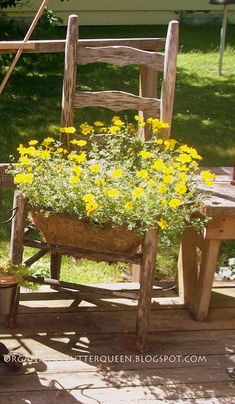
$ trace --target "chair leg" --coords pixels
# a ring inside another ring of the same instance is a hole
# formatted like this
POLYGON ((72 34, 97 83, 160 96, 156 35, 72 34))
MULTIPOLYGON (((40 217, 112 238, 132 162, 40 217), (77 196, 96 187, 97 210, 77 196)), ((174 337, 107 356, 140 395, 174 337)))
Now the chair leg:
POLYGON ((24 245, 23 247, 24 237, 24 229, 26 213, 25 201, 21 194, 17 190, 14 195, 14 199, 13 206, 16 210, 16 213, 12 221, 11 235, 10 252, 10 259, 13 264, 17 265, 22 263, 24 245))
POLYGON ((62 259, 62 255, 58 253, 54 252, 51 251, 51 257, 50 266, 51 278, 54 279, 59 280, 60 278, 60 274, 62 259))
POLYGON ((146 345, 147 336, 150 317, 151 303, 152 292, 154 279, 154 275, 156 263, 157 243, 157 229, 151 229, 146 232, 144 239, 143 246, 143 257, 141 267, 140 291, 138 308, 137 315, 136 332, 137 330, 137 349, 142 352, 145 349, 146 345))

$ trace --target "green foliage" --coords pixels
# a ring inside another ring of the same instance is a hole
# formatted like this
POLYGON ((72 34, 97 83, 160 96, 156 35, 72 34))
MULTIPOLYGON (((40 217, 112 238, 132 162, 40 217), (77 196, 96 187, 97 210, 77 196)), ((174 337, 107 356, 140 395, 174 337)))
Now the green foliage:
MULTIPOLYGON (((57 214, 70 214, 99 226, 124 226, 131 230, 134 229, 141 233, 154 226, 158 226, 164 235, 181 231, 186 224, 194 223, 193 215, 198 209, 198 205, 203 198, 204 193, 198 191, 198 185, 194 178, 194 174, 198 167, 197 161, 201 159, 196 150, 186 145, 178 145, 174 139, 163 140, 159 133, 161 129, 165 129, 169 126, 158 119, 149 118, 146 123, 142 121, 140 116, 135 116, 138 122, 136 126, 123 121, 115 115, 110 126, 106 127, 99 120, 92 126, 86 123, 80 125, 80 139, 73 139, 68 142, 75 149, 70 152, 52 138, 48 137, 38 146, 38 140, 31 140, 27 146, 20 145, 18 149, 20 156, 18 162, 11 167, 10 171, 14 176, 14 181, 18 188, 33 207, 57 214), (141 138, 141 129, 149 124, 153 133, 151 141, 144 142, 141 138)), ((202 171, 202 178, 207 186, 212 185, 213 175, 207 171, 202 171)), ((60 128, 70 139, 76 128, 60 128)), ((196 219, 195 224, 200 225, 200 220, 196 219)))
POLYGON ((20 286, 30 289, 35 290, 39 287, 35 284, 26 280, 25 278, 30 275, 32 275, 32 272, 30 268, 25 265, 21 264, 22 265, 13 265, 9 260, 1 259, 0 257, 0 277, 3 276, 8 276, 13 275, 17 277, 20 286))
POLYGON ((5 9, 13 7, 15 7, 19 4, 22 3, 22 0, 1 0, 0 3, 0 7, 1 9, 5 9))

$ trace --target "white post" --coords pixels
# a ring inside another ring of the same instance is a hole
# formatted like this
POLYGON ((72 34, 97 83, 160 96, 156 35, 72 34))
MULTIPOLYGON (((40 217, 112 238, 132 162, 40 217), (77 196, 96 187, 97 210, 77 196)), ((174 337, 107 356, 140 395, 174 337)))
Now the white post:
POLYGON ((227 22, 227 13, 228 15, 227 5, 224 5, 223 20, 221 30, 220 40, 219 57, 218 73, 220 77, 222 74, 222 68, 223 54, 225 43, 226 32, 227 22))

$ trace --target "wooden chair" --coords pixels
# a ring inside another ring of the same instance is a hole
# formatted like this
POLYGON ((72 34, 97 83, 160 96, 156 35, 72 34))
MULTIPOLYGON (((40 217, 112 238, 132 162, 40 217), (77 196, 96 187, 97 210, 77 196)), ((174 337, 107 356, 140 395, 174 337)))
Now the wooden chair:
MULTIPOLYGON (((69 18, 65 54, 65 65, 63 89, 61 126, 66 127, 73 126, 74 108, 81 108, 89 106, 102 106, 116 111, 126 109, 135 109, 142 112, 145 119, 150 116, 159 117, 171 126, 176 72, 176 62, 178 46, 178 21, 170 21, 166 42, 164 38, 129 39, 78 40, 78 18, 75 14, 69 18), (82 65, 94 62, 104 62, 122 66, 133 64, 140 65, 140 95, 135 95, 120 91, 88 92, 76 91, 76 83, 77 65, 82 65), (161 90, 161 96, 157 99, 157 71, 163 71, 163 76, 161 90), (155 52, 163 48, 163 53, 155 52)), ((54 246, 38 241, 24 239, 24 234, 26 209, 25 202, 17 192, 14 199, 14 207, 18 206, 18 212, 13 221, 12 227, 11 250, 11 258, 14 263, 18 263, 22 261, 24 245, 39 248, 39 252, 25 262, 30 265, 49 251, 51 254, 51 281, 38 281, 48 284, 82 290, 92 288, 87 286, 70 284, 59 281, 61 262, 62 255, 70 252, 66 246, 54 246)), ((150 229, 145 234, 142 247, 142 253, 134 260, 130 257, 124 260, 135 264, 135 271, 140 273, 140 285, 137 318, 137 346, 140 351, 145 348, 150 312, 152 291, 153 287, 158 235, 156 229, 150 229)), ((150 130, 146 130, 144 134, 145 140, 151 136, 150 130)), ((87 258, 91 257, 92 252, 83 252, 83 256, 87 258)), ((110 255, 110 261, 118 261, 121 257, 114 257, 110 255)), ((68 141, 66 135, 62 135, 62 140, 66 145, 68 141)), ((169 130, 165 130, 164 136, 169 136, 169 130)), ((92 290, 97 293, 93 286, 92 290)))

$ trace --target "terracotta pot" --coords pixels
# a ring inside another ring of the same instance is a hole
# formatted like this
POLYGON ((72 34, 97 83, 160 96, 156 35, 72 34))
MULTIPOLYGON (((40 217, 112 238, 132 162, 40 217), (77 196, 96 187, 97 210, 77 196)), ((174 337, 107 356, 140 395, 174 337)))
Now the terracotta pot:
POLYGON ((13 304, 15 300, 17 290, 18 280, 16 276, 0 276, 0 314, 9 314, 11 311, 13 304))
POLYGON ((84 221, 70 215, 56 215, 52 214, 48 215, 44 215, 41 211, 31 211, 29 216, 31 220, 41 232, 46 242, 53 245, 58 245, 78 248, 100 252, 104 252, 129 255, 134 255, 140 252, 140 247, 142 240, 139 236, 138 238, 135 233, 122 226, 117 226, 113 228, 109 227, 98 228, 84 221))

